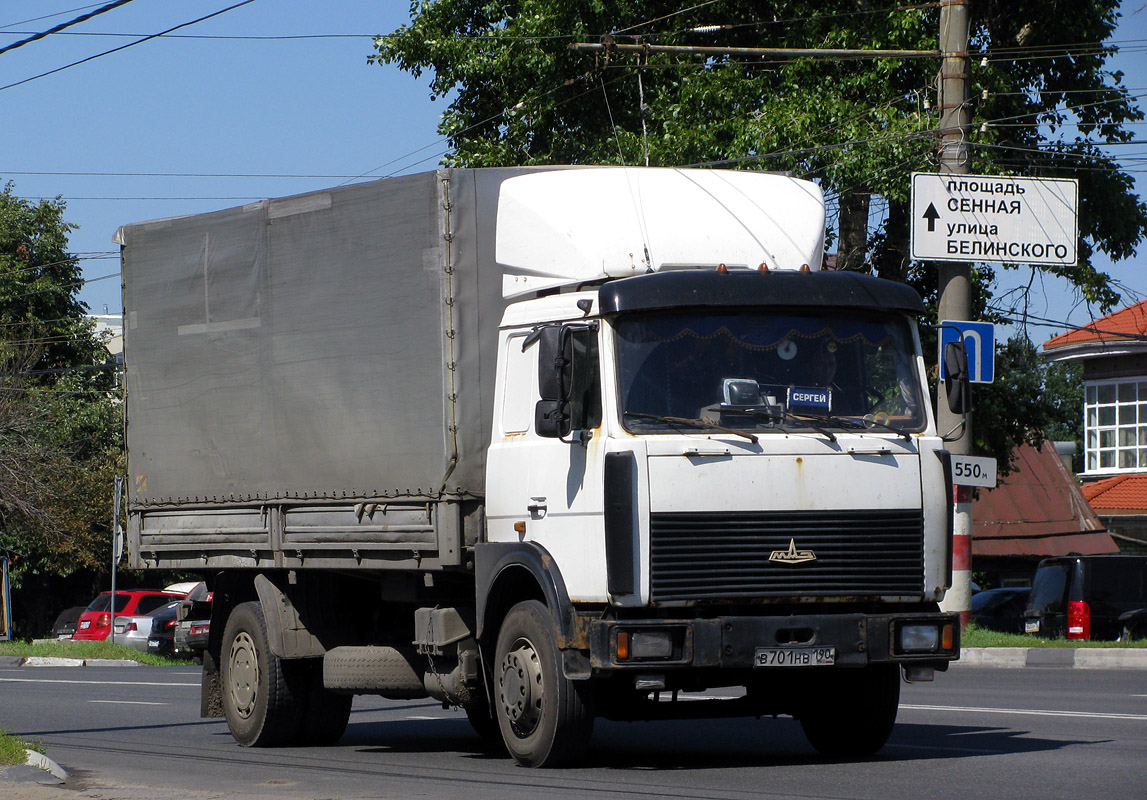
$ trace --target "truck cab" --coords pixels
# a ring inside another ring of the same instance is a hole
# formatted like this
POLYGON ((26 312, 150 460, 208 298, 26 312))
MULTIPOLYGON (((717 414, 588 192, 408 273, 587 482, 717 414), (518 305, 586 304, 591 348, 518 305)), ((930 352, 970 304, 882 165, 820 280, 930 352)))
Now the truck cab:
MULTIPOLYGON (((539 582, 561 588, 553 607, 569 608, 562 669, 571 680, 598 679, 609 715, 627 720, 672 714, 656 696, 723 686, 744 686, 745 699, 712 713, 792 713, 820 749, 836 753, 872 752, 884 743, 895 715, 900 671, 910 680, 928 680, 958 654, 958 625, 936 605, 950 582, 950 469, 929 405, 916 318, 924 310, 917 294, 907 287, 852 272, 715 269, 669 271, 612 281, 598 288, 521 302, 508 309, 501 326, 493 440, 487 456, 487 542, 478 548, 479 578, 495 597, 498 574, 519 559, 547 573, 539 582), (831 712, 815 696, 836 698, 831 712)), ((507 685, 497 666, 514 671, 504 658, 495 661, 494 685, 507 685)))

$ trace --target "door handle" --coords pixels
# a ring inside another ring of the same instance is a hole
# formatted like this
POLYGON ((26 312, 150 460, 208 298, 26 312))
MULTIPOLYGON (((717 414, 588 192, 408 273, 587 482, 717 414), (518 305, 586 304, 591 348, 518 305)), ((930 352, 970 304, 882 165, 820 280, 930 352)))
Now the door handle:
POLYGON ((532 514, 541 514, 547 510, 546 497, 533 497, 530 499, 534 502, 527 506, 528 512, 532 514))

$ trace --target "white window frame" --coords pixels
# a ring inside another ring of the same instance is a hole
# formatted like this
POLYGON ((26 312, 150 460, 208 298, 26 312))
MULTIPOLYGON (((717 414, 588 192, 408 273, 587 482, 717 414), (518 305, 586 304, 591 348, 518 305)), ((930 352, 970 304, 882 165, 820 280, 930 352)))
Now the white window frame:
POLYGON ((1084 381, 1084 474, 1093 475, 1147 471, 1147 378, 1124 378, 1106 380, 1084 381))

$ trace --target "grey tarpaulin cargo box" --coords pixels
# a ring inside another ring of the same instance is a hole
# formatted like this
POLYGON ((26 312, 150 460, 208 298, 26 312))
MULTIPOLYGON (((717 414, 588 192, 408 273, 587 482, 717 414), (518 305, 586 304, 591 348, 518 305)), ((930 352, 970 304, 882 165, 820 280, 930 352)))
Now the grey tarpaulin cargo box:
POLYGON ((212 213, 127 225, 116 236, 123 247, 130 560, 133 566, 192 567, 239 566, 438 566, 462 563, 466 515, 480 507, 493 394, 497 326, 505 305, 492 251, 498 186, 523 170, 442 170, 278 199, 212 213))

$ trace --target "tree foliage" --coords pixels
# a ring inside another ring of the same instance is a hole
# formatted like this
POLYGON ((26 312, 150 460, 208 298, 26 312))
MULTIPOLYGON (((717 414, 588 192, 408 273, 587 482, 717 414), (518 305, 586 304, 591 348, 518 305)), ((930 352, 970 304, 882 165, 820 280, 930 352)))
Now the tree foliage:
MULTIPOLYGON (((573 41, 740 47, 936 50, 939 8, 935 5, 883 6, 851 0, 698 3, 690 7, 665 0, 492 0, 439 0, 411 5, 412 23, 377 41, 374 61, 395 64, 417 76, 429 71, 432 96, 450 98, 439 128, 452 147, 444 163, 465 167, 560 163, 697 164, 789 171, 821 181, 829 197, 845 205, 871 200, 888 210, 873 228, 859 263, 887 277, 915 279, 926 292, 935 280, 907 259, 909 172, 936 170, 936 58, 789 59, 626 53, 591 54, 568 49, 573 41)), ((973 172, 1081 179, 1081 257, 1078 267, 1051 268, 1104 310, 1119 302, 1107 276, 1094 270, 1090 257, 1099 249, 1118 260, 1130 256, 1147 231, 1147 210, 1135 195, 1132 179, 1098 146, 1130 140, 1129 124, 1143 118, 1117 73, 1105 69, 1112 48, 1102 46, 1118 20, 1118 0, 1064 4, 1058 0, 985 1, 972 3, 973 172)))
POLYGON ((100 571, 109 560, 112 480, 123 471, 122 422, 116 395, 114 364, 77 296, 81 283, 77 260, 67 252, 68 234, 74 227, 64 220, 65 205, 59 200, 34 203, 15 197, 10 184, 0 195, 0 549, 14 558, 12 574, 15 590, 25 589, 24 600, 44 607, 44 590, 50 578, 100 571))
MULTIPOLYGON (((819 181, 836 215, 828 241, 837 245, 837 266, 912 283, 935 309, 937 287, 934 267, 909 260, 909 173, 937 170, 937 58, 781 58, 572 50, 571 42, 737 47, 937 50, 939 4, 881 5, 855 0, 724 0, 686 4, 668 0, 415 0, 409 25, 377 40, 373 62, 397 65, 416 76, 428 75, 432 96, 447 100, 439 128, 450 144, 444 164, 470 167, 569 163, 689 165, 784 171, 819 181)), ((1132 255, 1147 233, 1147 209, 1134 193, 1133 180, 1102 147, 1132 139, 1130 124, 1144 119, 1118 74, 1105 66, 1113 50, 1104 45, 1118 21, 1118 0, 977 0, 970 5, 971 41, 972 172, 1080 179, 1080 258, 1077 267, 1039 267, 1061 278, 1082 298, 1106 312, 1120 301, 1110 278, 1091 263, 1096 250, 1118 260, 1132 255)), ((981 449, 1006 461, 1010 445, 1047 420, 1040 401, 1004 404, 994 414, 977 413, 981 449)), ((974 305, 981 318, 1001 320, 1013 309, 992 296, 996 269, 982 264, 975 270, 974 305)), ((1000 357, 1029 363, 1019 344, 1008 345, 1000 357)))

